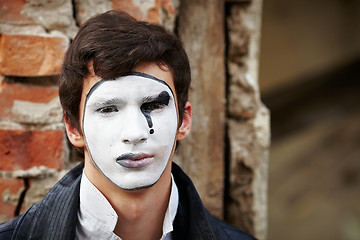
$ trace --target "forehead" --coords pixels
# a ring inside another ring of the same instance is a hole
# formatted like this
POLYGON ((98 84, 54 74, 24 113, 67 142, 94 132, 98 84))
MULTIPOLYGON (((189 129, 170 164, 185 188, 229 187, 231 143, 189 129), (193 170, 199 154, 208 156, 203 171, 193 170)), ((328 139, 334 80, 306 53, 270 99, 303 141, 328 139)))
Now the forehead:
POLYGON ((167 91, 174 96, 174 94, 170 86, 166 82, 155 77, 144 73, 136 72, 131 72, 112 80, 101 80, 94 84, 87 95, 87 100, 92 97, 111 98, 114 96, 128 98, 128 97, 137 98, 158 94, 162 91, 167 91))
MULTIPOLYGON (((144 64, 137 66, 134 70, 134 72, 138 72, 147 74, 152 76, 163 81, 169 86, 173 93, 174 95, 176 105, 177 103, 177 99, 174 82, 173 76, 170 70, 167 66, 163 65, 161 67, 156 63, 146 63, 148 64, 144 64)), ((98 82, 102 80, 102 78, 96 75, 95 74, 92 68, 92 65, 89 65, 89 69, 90 73, 84 80, 83 84, 83 88, 80 105, 80 111, 82 112, 84 104, 85 104, 86 96, 89 92, 92 87, 98 82)))

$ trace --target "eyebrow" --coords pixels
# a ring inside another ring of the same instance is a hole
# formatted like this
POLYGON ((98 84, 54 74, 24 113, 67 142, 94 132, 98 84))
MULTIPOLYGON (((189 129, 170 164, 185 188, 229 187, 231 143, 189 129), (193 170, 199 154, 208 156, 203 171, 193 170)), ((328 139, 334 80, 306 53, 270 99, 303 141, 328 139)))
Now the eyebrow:
POLYGON ((107 99, 100 97, 102 98, 96 99, 92 104, 91 102, 90 106, 99 107, 107 106, 112 105, 124 105, 125 103, 125 101, 124 100, 120 98, 115 98, 107 99))
POLYGON ((165 104, 168 105, 170 98, 170 96, 168 92, 167 91, 163 91, 157 95, 153 96, 148 96, 143 98, 143 102, 160 102, 165 104))

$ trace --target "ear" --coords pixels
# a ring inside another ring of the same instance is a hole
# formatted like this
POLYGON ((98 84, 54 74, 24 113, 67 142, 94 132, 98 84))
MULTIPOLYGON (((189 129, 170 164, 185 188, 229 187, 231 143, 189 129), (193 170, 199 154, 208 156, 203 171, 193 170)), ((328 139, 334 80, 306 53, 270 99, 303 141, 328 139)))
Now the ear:
POLYGON ((82 134, 80 134, 79 130, 74 127, 64 118, 64 119, 66 130, 67 135, 71 143, 76 147, 81 148, 85 146, 85 143, 84 138, 82 134))
POLYGON ((176 138, 177 141, 180 141, 184 139, 189 135, 191 127, 192 121, 192 108, 190 102, 186 101, 184 112, 182 118, 182 123, 180 127, 178 128, 176 138))

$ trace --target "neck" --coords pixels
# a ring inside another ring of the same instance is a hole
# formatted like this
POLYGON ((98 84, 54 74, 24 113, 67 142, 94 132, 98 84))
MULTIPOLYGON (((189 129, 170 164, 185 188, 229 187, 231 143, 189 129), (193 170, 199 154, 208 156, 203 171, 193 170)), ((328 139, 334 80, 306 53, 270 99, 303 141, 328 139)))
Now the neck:
POLYGON ((84 170, 87 177, 102 193, 105 196, 116 212, 118 216, 118 221, 114 231, 115 234, 125 240, 138 239, 160 239, 162 235, 162 229, 164 217, 168 206, 171 188, 171 162, 170 160, 164 172, 156 184, 148 188, 139 190, 130 191, 121 189, 110 181, 96 168, 92 162, 85 160, 85 166, 84 170))

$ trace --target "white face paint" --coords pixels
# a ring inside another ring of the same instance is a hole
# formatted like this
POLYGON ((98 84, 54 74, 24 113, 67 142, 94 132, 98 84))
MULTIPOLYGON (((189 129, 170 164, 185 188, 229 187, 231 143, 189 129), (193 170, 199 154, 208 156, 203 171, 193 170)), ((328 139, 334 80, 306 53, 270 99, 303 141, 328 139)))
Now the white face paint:
POLYGON ((165 82, 148 75, 140 73, 134 73, 112 80, 103 80, 95 84, 86 97, 83 120, 83 129, 87 148, 93 161, 100 171, 111 181, 122 189, 131 190, 145 188, 151 186, 157 182, 165 169, 174 148, 178 122, 175 99, 171 89, 165 82))

